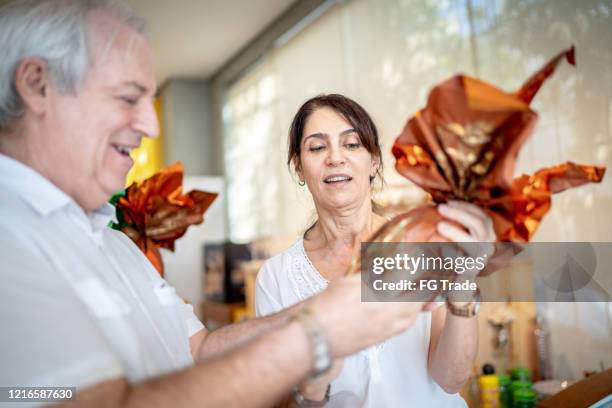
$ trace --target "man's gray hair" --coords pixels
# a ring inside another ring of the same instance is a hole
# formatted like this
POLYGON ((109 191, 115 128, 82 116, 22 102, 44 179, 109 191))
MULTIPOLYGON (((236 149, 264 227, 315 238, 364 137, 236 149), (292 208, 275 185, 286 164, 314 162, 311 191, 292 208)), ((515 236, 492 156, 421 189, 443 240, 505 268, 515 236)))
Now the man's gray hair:
MULTIPOLYGON (((0 8, 0 48, 2 55, 0 59, 0 131, 9 129, 13 122, 22 116, 24 109, 23 102, 15 87, 15 73, 20 62, 26 58, 37 57, 45 60, 50 74, 50 79, 60 92, 65 94, 77 92, 77 88, 87 75, 93 54, 91 48, 91 32, 88 26, 88 17, 91 12, 100 11, 116 20, 120 26, 128 26, 143 34, 147 35, 147 26, 145 21, 134 13, 125 3, 117 0, 16 0, 0 8)), ((108 47, 113 38, 108 38, 108 47)))

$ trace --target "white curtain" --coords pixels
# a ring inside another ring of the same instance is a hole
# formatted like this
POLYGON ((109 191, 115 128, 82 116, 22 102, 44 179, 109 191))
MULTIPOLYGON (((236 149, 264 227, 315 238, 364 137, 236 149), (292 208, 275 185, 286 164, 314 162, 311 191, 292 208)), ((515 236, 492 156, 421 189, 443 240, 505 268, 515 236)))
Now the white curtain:
MULTIPOLYGON (((290 174, 286 165, 287 131, 292 117, 303 102, 316 94, 338 92, 355 99, 369 111, 379 128, 382 139, 388 189, 380 196, 384 199, 398 195, 417 201, 422 193, 394 171, 390 147, 409 116, 425 104, 428 91, 434 84, 458 72, 477 76, 509 90, 519 87, 530 74, 549 58, 572 44, 576 45, 577 67, 562 66, 536 97, 533 106, 540 114, 540 121, 532 138, 523 149, 519 158, 517 174, 568 160, 612 166, 612 4, 606 0, 456 0, 351 0, 337 3, 295 36, 263 57, 261 61, 228 89, 224 110, 226 171, 228 186, 230 237, 236 241, 247 241, 264 236, 296 236, 304 230, 313 214, 310 197, 290 174)), ((601 313, 611 306, 550 305, 547 309, 552 332, 553 350, 558 357, 569 351, 564 364, 555 364, 559 376, 579 378, 581 369, 598 367, 602 355, 608 355, 607 367, 612 364, 609 313, 601 313), (584 320, 586 308, 595 308, 602 319, 584 320), (564 334, 568 325, 580 328, 580 335, 568 336, 564 334)), ((585 186, 554 197, 553 207, 537 234, 538 241, 612 241, 612 177, 608 176, 602 184, 585 186)))
MULTIPOLYGON (((394 172, 390 147, 409 116, 426 102, 427 94, 432 85, 456 73, 475 74, 508 90, 516 88, 538 67, 551 56, 572 44, 577 46, 578 68, 563 66, 539 94, 533 105, 542 115, 535 134, 521 152, 517 172, 528 172, 567 160, 610 165, 612 138, 612 51, 608 44, 612 41, 612 21, 609 1, 587 1, 529 0, 501 1, 354 0, 338 3, 298 34, 263 57, 261 61, 228 89, 224 110, 225 134, 225 157, 228 190, 230 238, 242 242, 266 235, 296 235, 306 227, 313 213, 310 199, 289 173, 286 165, 287 131, 293 115, 305 100, 319 93, 339 92, 354 98, 370 112, 378 126, 382 138, 389 194, 398 192, 419 199, 419 191, 394 172)), ((556 197, 552 212, 546 219, 539 234, 539 239, 610 240, 612 215, 612 181, 609 177, 603 184, 584 187, 556 197)))

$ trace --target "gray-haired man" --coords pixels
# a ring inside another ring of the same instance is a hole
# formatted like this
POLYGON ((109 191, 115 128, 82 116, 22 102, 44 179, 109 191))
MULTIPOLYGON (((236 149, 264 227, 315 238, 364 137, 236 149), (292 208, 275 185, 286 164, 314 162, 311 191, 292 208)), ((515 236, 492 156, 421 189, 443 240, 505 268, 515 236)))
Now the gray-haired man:
POLYGON ((139 250, 123 234, 106 228, 111 212, 105 204, 111 194, 121 188, 132 162, 128 152, 139 145, 142 135, 157 135, 158 125, 151 102, 155 91, 151 51, 144 22, 123 5, 111 1, 39 0, 13 2, 0 11, 0 161, 0 257, 1 261, 0 310, 0 386, 77 386, 76 403, 89 406, 199 406, 269 406, 310 375, 325 373, 333 359, 346 356, 409 327, 421 305, 361 303, 358 276, 332 285, 323 293, 280 314, 209 333, 167 283, 158 277, 139 250))

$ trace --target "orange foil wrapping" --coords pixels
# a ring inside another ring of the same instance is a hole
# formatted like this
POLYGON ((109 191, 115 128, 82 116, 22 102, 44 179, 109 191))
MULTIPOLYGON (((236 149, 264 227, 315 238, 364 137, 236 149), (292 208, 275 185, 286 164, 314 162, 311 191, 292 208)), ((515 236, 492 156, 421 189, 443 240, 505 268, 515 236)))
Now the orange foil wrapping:
POLYGON ((534 75, 516 92, 508 93, 480 80, 463 75, 457 75, 434 87, 430 93, 426 106, 409 119, 404 129, 393 145, 392 152, 396 159, 396 168, 399 173, 429 193, 435 204, 419 207, 392 220, 373 237, 372 241, 397 240, 397 231, 388 237, 392 225, 404 224, 400 240, 416 242, 445 241, 435 230, 441 218, 434 205, 452 199, 472 202, 484 209, 492 218, 496 235, 500 241, 527 242, 532 238, 538 226, 550 207, 552 194, 590 182, 600 182, 604 175, 605 167, 575 164, 571 162, 540 170, 531 176, 525 175, 513 179, 514 168, 520 148, 533 131, 538 115, 530 108, 529 104, 543 83, 554 71, 557 65, 564 59, 575 66, 573 47, 556 56, 534 75))
POLYGON ((165 272, 159 248, 165 248, 173 251, 175 241, 184 235, 189 226, 202 223, 204 213, 216 198, 218 194, 195 190, 186 194, 182 193, 183 167, 181 163, 175 163, 145 180, 131 185, 127 188, 124 196, 120 197, 116 203, 119 221, 119 229, 128 235, 144 253, 162 276, 165 272))

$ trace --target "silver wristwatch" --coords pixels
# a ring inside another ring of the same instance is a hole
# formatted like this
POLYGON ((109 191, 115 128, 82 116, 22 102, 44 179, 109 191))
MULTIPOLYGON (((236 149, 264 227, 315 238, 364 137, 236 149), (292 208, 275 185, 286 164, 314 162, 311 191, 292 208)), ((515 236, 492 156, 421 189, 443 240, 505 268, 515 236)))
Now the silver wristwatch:
POLYGON ((304 308, 295 315, 295 319, 301 323, 305 330, 310 340, 313 358, 312 371, 308 381, 315 382, 329 371, 332 365, 332 360, 329 345, 318 322, 308 308, 304 308))

